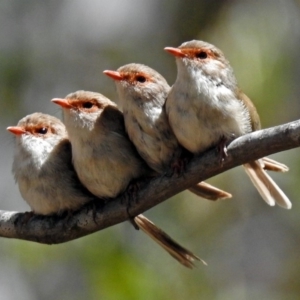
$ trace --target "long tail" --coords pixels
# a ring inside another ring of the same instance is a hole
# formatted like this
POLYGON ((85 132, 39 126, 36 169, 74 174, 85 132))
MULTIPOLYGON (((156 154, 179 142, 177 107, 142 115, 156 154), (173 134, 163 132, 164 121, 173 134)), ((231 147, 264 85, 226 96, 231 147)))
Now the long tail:
POLYGON ((292 206, 292 204, 288 198, 273 180, 264 170, 260 162, 256 160, 243 165, 246 172, 262 197, 270 206, 274 206, 276 203, 280 206, 289 210, 292 206))
POLYGON ((260 160, 261 161, 262 161, 263 166, 265 170, 279 172, 285 172, 289 171, 289 168, 285 165, 281 163, 267 157, 265 157, 260 160))
POLYGON ((197 260, 201 261, 205 265, 207 265, 206 262, 201 259, 190 251, 181 246, 167 234, 161 229, 157 227, 157 226, 144 216, 140 214, 134 218, 135 223, 137 224, 139 228, 143 231, 156 242, 166 250, 169 254, 183 265, 189 268, 194 268, 194 261, 197 260))
POLYGON ((189 191, 199 196, 209 200, 215 201, 221 199, 225 199, 230 198, 233 196, 229 193, 227 193, 227 192, 217 188, 205 182, 201 182, 196 185, 192 187, 189 188, 189 191))
MULTIPOLYGON (((205 182, 201 182, 196 185, 192 187, 188 188, 190 189, 188 190, 198 196, 199 196, 208 200, 216 201, 217 200, 221 200, 225 199, 232 198, 232 194, 217 188, 205 182)), ((280 172, 286 172, 290 169, 287 166, 281 163, 267 157, 265 157, 259 160, 259 161, 264 169, 269 171, 280 172)))

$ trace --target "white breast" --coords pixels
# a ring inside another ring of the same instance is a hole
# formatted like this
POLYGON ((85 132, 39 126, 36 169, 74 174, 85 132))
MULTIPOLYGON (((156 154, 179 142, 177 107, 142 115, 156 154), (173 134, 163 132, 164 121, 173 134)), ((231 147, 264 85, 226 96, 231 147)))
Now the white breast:
POLYGON ((222 84, 203 74, 201 69, 195 71, 186 78, 177 80, 171 91, 167 101, 167 110, 170 123, 175 134, 180 143, 191 152, 196 153, 201 152, 218 143, 222 138, 231 139, 251 131, 251 126, 249 113, 241 100, 237 100, 233 92, 222 84), (192 79, 197 78, 197 80, 192 79))

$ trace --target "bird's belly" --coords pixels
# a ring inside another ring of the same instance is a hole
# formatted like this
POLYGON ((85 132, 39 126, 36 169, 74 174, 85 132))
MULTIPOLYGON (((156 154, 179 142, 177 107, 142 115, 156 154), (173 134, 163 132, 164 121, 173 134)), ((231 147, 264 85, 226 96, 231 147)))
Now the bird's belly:
POLYGON ((180 144, 192 153, 200 153, 217 144, 222 139, 231 140, 248 132, 249 132, 250 125, 247 118, 237 118, 233 115, 212 111, 208 113, 198 114, 191 112, 181 115, 181 121, 176 130, 176 136, 180 144))
POLYGON ((23 180, 21 177, 19 180, 19 189, 21 194, 23 198, 28 204, 34 213, 39 214, 46 215, 55 213, 59 212, 60 208, 60 204, 59 200, 54 197, 51 197, 50 191, 48 190, 47 185, 40 184, 34 180, 29 183, 28 180, 23 180))
POLYGON ((85 170, 84 169, 82 173, 79 167, 77 172, 80 180, 86 187, 90 192, 100 198, 113 198, 125 190, 129 182, 129 176, 124 176, 124 172, 117 169, 114 164, 102 164, 98 162, 96 163, 91 164, 89 170, 85 170))

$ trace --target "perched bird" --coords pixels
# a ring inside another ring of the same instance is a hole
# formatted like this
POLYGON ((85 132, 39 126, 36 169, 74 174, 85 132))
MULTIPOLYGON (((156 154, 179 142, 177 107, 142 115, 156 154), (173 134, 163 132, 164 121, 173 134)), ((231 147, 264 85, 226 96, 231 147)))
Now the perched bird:
POLYGON ((34 113, 25 117, 19 121, 17 126, 9 127, 6 129, 16 136, 13 166, 12 170, 22 196, 29 205, 34 213, 44 215, 58 214, 67 211, 72 211, 77 210, 86 203, 96 198, 81 184, 74 170, 72 163, 71 147, 64 124, 58 119, 52 116, 40 113, 34 113))
MULTIPOLYGON (((106 70, 104 73, 115 80, 116 85, 119 98, 123 110, 126 130, 131 140, 134 144, 142 158, 146 161, 148 165, 159 173, 165 173, 172 165, 176 165, 180 157, 182 150, 177 141, 169 125, 164 105, 170 88, 164 77, 154 70, 147 66, 140 64, 128 64, 115 71, 106 70)), ((213 200, 220 198, 228 198, 232 195, 203 182, 190 189, 196 193, 204 197, 213 200)), ((267 168, 279 171, 286 171, 286 166, 267 158, 263 158, 267 168)))
POLYGON ((90 192, 100 198, 113 198, 124 192, 132 180, 152 174, 150 170, 138 154, 134 146, 129 140, 125 130, 123 115, 121 111, 117 108, 117 105, 104 96, 98 93, 83 91, 77 91, 77 92, 67 95, 65 99, 53 99, 52 101, 63 108, 63 113, 64 121, 72 147, 73 164, 80 180, 87 188, 90 192))
MULTIPOLYGON (((74 166, 80 180, 89 191, 96 196, 103 199, 109 199, 117 196, 124 192, 131 181, 142 176, 152 175, 153 172, 149 169, 139 156, 126 134, 124 124, 123 115, 112 101, 98 93, 83 91, 78 91, 63 98, 56 98, 51 101, 59 105, 63 108, 64 120, 72 147, 72 158, 74 166)), ((172 256, 185 266, 191 268, 195 259, 202 260, 188 250, 182 247, 156 226, 152 222, 142 215, 138 215, 133 219, 137 226, 141 229, 166 250, 172 256)))
MULTIPOLYGON (((124 117, 126 130, 131 140, 134 144, 138 152, 151 168, 161 174, 168 173, 169 169, 180 167, 180 162, 182 153, 182 149, 173 133, 168 121, 164 106, 170 88, 164 77, 150 67, 140 64, 133 63, 121 67, 116 71, 105 70, 104 73, 115 80, 118 94, 124 117)), ((231 194, 216 188, 204 182, 202 182, 190 189, 196 194, 210 200, 230 198, 231 194)))
MULTIPOLYGON (((175 56, 178 70, 176 81, 171 89, 166 102, 166 109, 170 125, 180 144, 194 154, 200 153, 215 145, 222 148, 223 156, 226 156, 226 144, 235 138, 261 128, 259 116, 253 103, 239 88, 232 68, 222 52, 218 48, 206 42, 194 40, 183 43, 179 48, 166 47, 165 50, 175 56)), ((288 209, 292 206, 291 202, 267 173, 262 169, 269 164, 270 160, 265 161, 257 160, 244 164, 245 169, 251 180, 264 200, 271 206, 277 204, 288 209)))

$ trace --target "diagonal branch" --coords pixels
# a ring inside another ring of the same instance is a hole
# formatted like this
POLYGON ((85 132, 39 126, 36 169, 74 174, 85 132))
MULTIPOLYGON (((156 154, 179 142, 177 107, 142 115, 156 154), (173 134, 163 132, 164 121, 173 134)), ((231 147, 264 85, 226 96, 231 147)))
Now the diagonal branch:
MULTIPOLYGON (((130 205, 130 215, 137 215, 166 200, 170 197, 200 182, 225 171, 252 160, 257 159, 275 153, 295 148, 300 146, 300 119, 293 122, 278 126, 254 132, 241 137, 233 141, 228 148, 228 156, 222 166, 217 151, 213 149, 199 156, 193 158, 190 162, 187 167, 186 173, 181 178, 171 177, 157 177, 147 182, 142 183, 136 197, 136 201, 130 205)), ((105 205, 89 205, 84 207, 79 211, 70 216, 60 216, 49 217, 35 216, 27 222, 23 222, 26 218, 26 214, 16 212, 0 211, 0 236, 10 238, 14 238, 38 242, 48 244, 55 244, 69 241, 95 232, 124 221, 128 219, 127 209, 126 204, 121 202, 121 197, 112 200, 105 205)))

